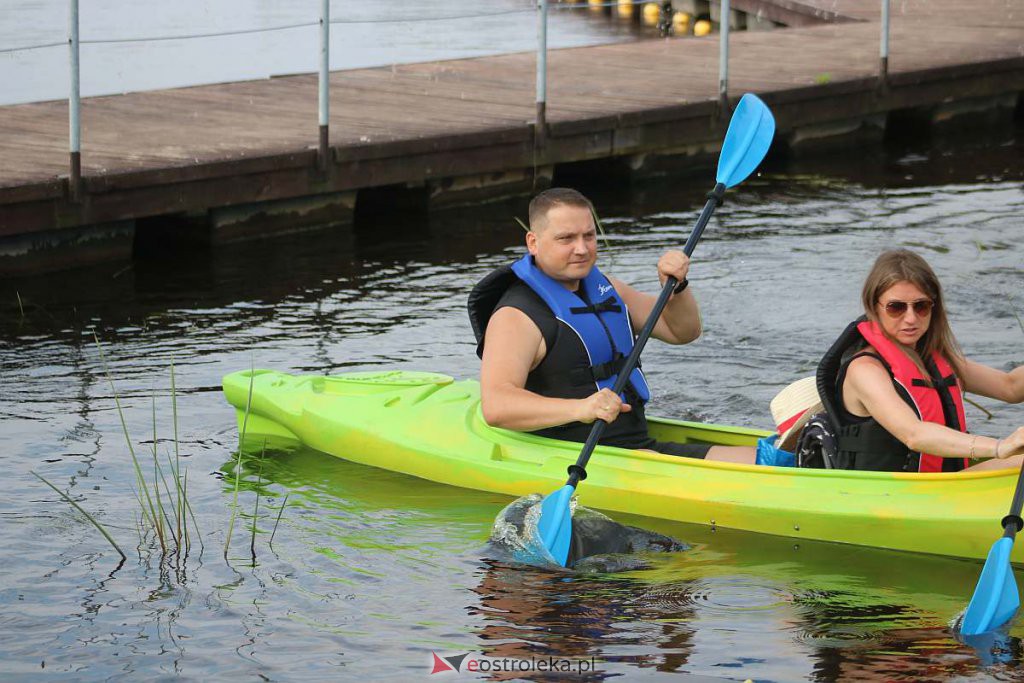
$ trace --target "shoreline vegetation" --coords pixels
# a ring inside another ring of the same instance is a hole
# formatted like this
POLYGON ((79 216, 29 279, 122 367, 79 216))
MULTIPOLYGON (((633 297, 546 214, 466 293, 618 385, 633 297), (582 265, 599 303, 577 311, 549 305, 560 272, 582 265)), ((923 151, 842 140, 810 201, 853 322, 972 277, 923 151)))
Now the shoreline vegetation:
MULTIPOLYGON (((167 562, 179 572, 184 569, 193 550, 193 542, 198 543, 200 560, 205 549, 200 528, 188 496, 188 470, 182 468, 179 433, 176 376, 173 360, 170 365, 170 395, 173 436, 173 454, 165 452, 166 464, 161 464, 157 424, 157 395, 155 389, 152 396, 152 475, 148 480, 130 434, 123 407, 98 337, 93 334, 101 365, 111 391, 135 475, 135 486, 131 492, 138 506, 134 522, 138 542, 136 549, 141 563, 145 546, 158 547, 161 566, 167 562), (168 483, 168 474, 173 481, 168 483)), ((231 459, 234 471, 232 490, 231 513, 225 535, 223 557, 230 567, 229 551, 236 522, 240 513, 239 496, 246 426, 251 405, 251 385, 249 403, 244 414, 236 452, 231 459)), ((29 471, 81 514, 101 534, 121 557, 115 571, 121 570, 128 557, 108 528, 67 493, 35 471, 29 471)), ((257 566, 256 543, 263 478, 262 469, 267 447, 264 442, 259 458, 255 503, 251 515, 249 550, 252 566, 257 566)), ((286 493, 277 511, 269 542, 271 546, 288 501, 286 493)))

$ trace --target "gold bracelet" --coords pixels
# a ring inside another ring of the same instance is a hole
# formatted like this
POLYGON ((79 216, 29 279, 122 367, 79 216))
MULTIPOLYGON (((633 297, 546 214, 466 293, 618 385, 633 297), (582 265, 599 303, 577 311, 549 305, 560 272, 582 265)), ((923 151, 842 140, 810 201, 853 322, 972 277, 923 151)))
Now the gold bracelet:
POLYGON ((975 459, 975 446, 977 438, 977 435, 973 435, 970 446, 970 450, 969 459, 975 459))

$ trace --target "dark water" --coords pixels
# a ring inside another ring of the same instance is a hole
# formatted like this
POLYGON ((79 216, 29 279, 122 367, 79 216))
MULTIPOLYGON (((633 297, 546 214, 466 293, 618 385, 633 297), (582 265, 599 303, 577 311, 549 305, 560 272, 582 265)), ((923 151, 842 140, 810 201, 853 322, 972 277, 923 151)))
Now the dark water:
MULTIPOLYGON (((510 566, 488 559, 484 545, 495 517, 508 498, 432 484, 306 451, 246 457, 240 469, 239 512, 226 561, 222 555, 233 507, 235 418, 218 390, 222 374, 252 366, 306 372, 407 367, 472 377, 479 369, 463 304, 470 284, 519 252, 522 200, 469 211, 307 232, 207 253, 0 283, 0 576, 0 673, 6 678, 108 679, 181 676, 191 679, 404 680, 430 677, 432 654, 501 658, 562 657, 595 662, 597 676, 649 677, 674 672, 734 680, 1020 680, 1022 626, 1014 626, 997 646, 977 650, 954 640, 947 625, 968 601, 981 563, 787 540, 620 515, 617 520, 670 534, 695 546, 686 554, 652 558, 652 571, 574 577, 510 566), (100 338, 136 451, 151 470, 156 397, 156 449, 162 460, 176 450, 169 387, 172 362, 177 385, 178 441, 200 537, 186 561, 162 561, 152 535, 139 540, 132 464, 93 335, 100 338), (104 522, 129 556, 124 564, 89 523, 29 473, 34 469, 104 522), (256 513, 255 564, 250 546, 256 513)), ((657 398, 653 411, 740 425, 769 426, 768 401, 783 384, 811 373, 820 354, 857 311, 859 285, 878 251, 904 245, 921 251, 943 277, 955 330, 969 357, 1006 370, 1021 362, 1024 345, 1024 135, 1011 130, 913 149, 867 150, 772 167, 731 193, 695 253, 691 284, 702 305, 706 332, 700 341, 679 349, 652 342, 644 357, 657 398)), ((683 243, 712 180, 711 174, 593 189, 612 246, 601 255, 606 269, 648 291, 656 290, 654 264, 662 250, 683 243)), ((1024 421, 1021 408, 981 400, 993 418, 972 407, 968 413, 976 432, 1003 436, 1024 421)))

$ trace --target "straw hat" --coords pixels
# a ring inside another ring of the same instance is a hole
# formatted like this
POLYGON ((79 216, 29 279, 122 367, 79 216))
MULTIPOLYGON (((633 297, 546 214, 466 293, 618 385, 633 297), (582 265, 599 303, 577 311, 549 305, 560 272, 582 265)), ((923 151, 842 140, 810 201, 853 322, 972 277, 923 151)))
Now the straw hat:
POLYGON ((771 400, 770 408, 779 436, 776 446, 784 450, 792 451, 795 446, 797 437, 800 431, 813 415, 823 410, 823 405, 818 394, 815 377, 811 376, 799 380, 786 387, 771 400))

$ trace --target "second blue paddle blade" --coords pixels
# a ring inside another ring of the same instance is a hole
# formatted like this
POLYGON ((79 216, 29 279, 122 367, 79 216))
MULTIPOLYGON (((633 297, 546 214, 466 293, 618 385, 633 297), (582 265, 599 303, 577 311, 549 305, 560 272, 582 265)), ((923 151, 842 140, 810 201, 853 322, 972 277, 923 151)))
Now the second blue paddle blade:
POLYGON ((1013 545, 1013 539, 1003 536, 993 544, 986 561, 973 596, 964 614, 960 630, 962 634, 969 636, 976 635, 1000 627, 1012 617, 1020 605, 1019 594, 1010 562, 1010 556, 1013 545))
POLYGON ((748 93, 743 95, 733 113, 719 159, 716 182, 722 183, 727 187, 732 187, 746 179, 756 168, 764 158, 773 140, 775 131, 775 120, 766 104, 753 94, 748 93))
POLYGON ((545 497, 541 504, 541 515, 538 524, 538 530, 544 545, 558 564, 564 567, 567 563, 572 531, 570 501, 575 488, 571 485, 566 485, 545 497))

